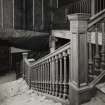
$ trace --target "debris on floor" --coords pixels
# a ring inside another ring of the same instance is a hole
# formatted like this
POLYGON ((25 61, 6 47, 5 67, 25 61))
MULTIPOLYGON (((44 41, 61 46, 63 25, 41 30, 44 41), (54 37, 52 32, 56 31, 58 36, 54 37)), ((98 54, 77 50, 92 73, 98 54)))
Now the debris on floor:
POLYGON ((0 105, 61 105, 61 103, 56 103, 52 100, 48 99, 44 96, 36 94, 38 93, 32 90, 29 90, 29 88, 25 81, 21 78, 21 79, 14 81, 6 83, 0 85, 0 105))

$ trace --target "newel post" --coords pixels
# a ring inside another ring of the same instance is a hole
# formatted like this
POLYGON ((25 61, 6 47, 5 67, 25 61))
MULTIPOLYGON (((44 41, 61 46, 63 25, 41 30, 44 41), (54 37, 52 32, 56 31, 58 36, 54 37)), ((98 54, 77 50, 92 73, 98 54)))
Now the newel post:
POLYGON ((78 13, 80 14, 76 14, 68 15, 68 16, 70 23, 70 30, 72 34, 71 39, 71 80, 69 84, 70 88, 69 90, 70 90, 69 92, 70 96, 69 96, 71 105, 80 105, 80 103, 87 101, 91 98, 90 95, 90 88, 88 86, 88 73, 87 75, 88 71, 88 55, 87 46, 88 48, 87 43, 87 35, 86 35, 88 24, 89 15, 88 14, 78 13))
POLYGON ((23 79, 25 79, 25 68, 24 59, 26 58, 27 60, 28 56, 28 53, 22 53, 23 57, 23 68, 22 66, 23 72, 23 79))

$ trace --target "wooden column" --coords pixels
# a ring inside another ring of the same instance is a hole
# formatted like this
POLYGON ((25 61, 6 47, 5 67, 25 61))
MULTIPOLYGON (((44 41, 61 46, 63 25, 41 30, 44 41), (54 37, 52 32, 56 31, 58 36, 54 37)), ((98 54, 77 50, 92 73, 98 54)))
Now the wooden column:
POLYGON ((44 16, 44 0, 42 0, 42 15, 41 13, 42 17, 42 21, 40 29, 41 28, 42 31, 44 28, 44 19, 45 21, 44 16))
POLYGON ((3 7, 3 0, 1 0, 1 21, 2 25, 1 23, 2 29, 4 25, 4 14, 3 10, 4 12, 3 7))
POLYGON ((33 30, 35 30, 35 1, 33 0, 33 30))
POLYGON ((95 15, 95 10, 96 12, 95 7, 95 0, 91 0, 91 16, 95 15))
POLYGON ((14 12, 15 0, 13 0, 13 30, 14 28, 14 12))
POLYGON ((23 20, 22 18, 23 24, 23 28, 25 31, 26 27, 26 0, 23 0, 23 20))
POLYGON ((88 56, 87 51, 88 53, 87 48, 87 36, 86 31, 87 33, 88 22, 89 16, 90 15, 81 13, 77 14, 79 13, 76 14, 68 15, 68 17, 70 21, 70 29, 72 30, 70 30, 72 34, 71 43, 71 71, 70 69, 71 73, 71 82, 69 84, 70 88, 69 93, 70 95, 69 96, 71 104, 72 105, 78 105, 83 102, 86 101, 87 101, 91 98, 90 95, 90 87, 88 87, 88 77, 87 79, 88 75, 87 73, 88 71, 88 56))

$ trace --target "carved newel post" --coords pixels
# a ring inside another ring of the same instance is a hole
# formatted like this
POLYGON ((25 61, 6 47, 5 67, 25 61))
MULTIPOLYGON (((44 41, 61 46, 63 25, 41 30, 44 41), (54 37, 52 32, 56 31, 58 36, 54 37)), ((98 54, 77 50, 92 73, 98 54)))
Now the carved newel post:
POLYGON ((88 86, 88 77, 87 79, 88 75, 87 73, 88 71, 88 53, 87 48, 88 50, 87 41, 87 36, 86 32, 87 32, 88 23, 89 15, 87 14, 80 13, 76 14, 68 15, 68 16, 70 23, 70 30, 72 34, 71 39, 71 68, 70 72, 71 70, 71 76, 70 74, 71 80, 69 84, 70 88, 69 87, 69 92, 70 96, 69 96, 71 104, 69 105, 78 105, 83 102, 87 101, 91 98, 90 95, 90 88, 88 86))

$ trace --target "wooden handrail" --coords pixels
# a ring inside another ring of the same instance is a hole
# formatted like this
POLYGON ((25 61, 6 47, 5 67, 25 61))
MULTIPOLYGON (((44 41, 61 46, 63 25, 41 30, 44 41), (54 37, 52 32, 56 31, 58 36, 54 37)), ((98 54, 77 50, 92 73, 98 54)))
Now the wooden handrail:
POLYGON ((43 57, 32 63, 32 67, 33 67, 37 64, 49 59, 50 57, 54 57, 53 56, 58 54, 72 47, 69 46, 71 45, 70 42, 61 47, 55 50, 55 52, 49 54, 43 57))
POLYGON ((97 82, 98 84, 99 82, 105 75, 105 71, 102 71, 100 75, 95 78, 89 85, 91 87, 92 87, 96 86, 97 82))
POLYGON ((105 18, 105 9, 104 9, 98 13, 90 18, 89 20, 88 29, 92 28, 93 26, 105 18))

